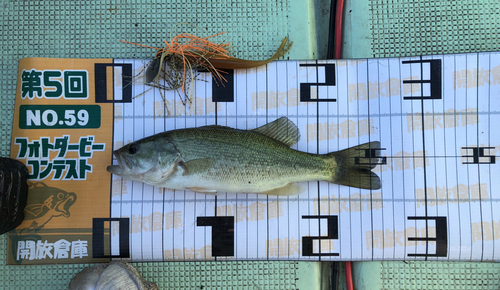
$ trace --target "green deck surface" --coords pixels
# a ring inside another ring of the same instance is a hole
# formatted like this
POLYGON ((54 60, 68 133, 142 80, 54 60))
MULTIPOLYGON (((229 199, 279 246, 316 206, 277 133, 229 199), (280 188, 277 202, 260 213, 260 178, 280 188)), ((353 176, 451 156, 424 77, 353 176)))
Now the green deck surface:
MULTIPOLYGON (((256 0, 198 1, 176 0, 166 1, 11 1, 1 0, 0 5, 0 52, 1 56, 0 91, 0 156, 9 156, 18 60, 25 57, 92 58, 152 58, 152 50, 120 43, 120 39, 151 45, 160 45, 163 40, 181 32, 190 32, 205 36, 223 31, 228 32, 218 40, 231 42, 233 55, 243 58, 264 59, 272 55, 284 36, 288 35, 295 42, 289 59, 324 58, 327 37, 329 1, 260 1, 256 0)), ((385 57, 500 50, 500 4, 495 0, 475 1, 430 1, 366 0, 346 2, 343 58, 385 57)), ((142 263, 134 264, 146 279, 157 283, 163 289, 320 289, 320 263, 247 261, 243 262, 142 263)), ((500 289, 499 265, 490 263, 383 262, 354 263, 355 282, 359 289, 500 289)), ((0 237, 0 289, 66 289, 71 278, 87 265, 6 266, 6 234, 0 237)))

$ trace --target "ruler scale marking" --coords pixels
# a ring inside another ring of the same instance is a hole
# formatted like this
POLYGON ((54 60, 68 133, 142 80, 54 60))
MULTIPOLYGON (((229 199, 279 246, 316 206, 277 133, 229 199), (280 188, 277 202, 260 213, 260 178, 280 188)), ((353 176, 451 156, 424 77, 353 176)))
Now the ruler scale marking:
MULTIPOLYGON (((484 68, 491 72, 498 65, 497 54, 469 54, 465 55, 376 60, 293 62, 280 62, 267 65, 261 73, 257 70, 234 71, 235 102, 210 102, 206 96, 202 107, 205 112, 212 110, 214 124, 251 129, 265 124, 283 115, 289 115, 301 130, 302 139, 297 146, 299 150, 323 154, 335 148, 341 149, 380 138, 383 156, 387 153, 387 164, 377 166, 383 185, 379 201, 373 194, 353 196, 360 190, 315 182, 305 184, 312 194, 303 198, 232 194, 225 194, 200 200, 198 193, 163 190, 123 179, 113 179, 112 191, 128 188, 127 193, 111 197, 111 211, 114 216, 141 215, 140 228, 152 226, 143 218, 158 211, 183 211, 179 219, 191 223, 190 212, 209 214, 207 204, 212 200, 214 216, 235 215, 235 256, 215 259, 288 259, 331 261, 347 258, 356 260, 395 259, 473 259, 484 260, 499 259, 495 251, 494 206, 498 201, 494 190, 497 186, 491 175, 497 170, 498 157, 480 146, 496 148, 491 133, 482 136, 480 129, 490 130, 500 112, 491 102, 492 84, 481 88, 479 76, 474 79, 469 73, 484 68), (305 235, 325 237, 328 225, 323 218, 304 220, 303 215, 310 215, 330 213, 339 217, 339 238, 335 240, 315 239, 314 246, 318 257, 305 257, 295 251, 305 235), (323 64, 334 64, 336 88, 316 86, 311 98, 335 99, 335 102, 320 100, 301 103, 298 87, 304 80, 299 76, 304 73, 306 83, 321 83, 325 81, 323 64), (448 243, 458 246, 449 249, 445 258, 432 257, 436 249, 432 229, 438 225, 433 216, 443 216, 448 218, 448 243), (440 61, 443 67, 441 99, 435 99, 424 86, 433 82, 426 79, 432 64, 424 61, 440 61), (236 211, 246 209, 248 218, 254 201, 258 210, 265 212, 263 220, 238 222, 236 211), (465 73, 465 87, 473 86, 473 90, 462 90, 455 74, 450 86, 450 60, 453 64, 452 72, 465 73), (471 160, 497 160, 496 164, 469 166, 460 161, 474 155, 467 152, 478 152, 471 160), (357 131, 366 118, 368 128, 390 126, 364 136, 357 131), (394 73, 400 81, 401 99, 397 100, 391 81, 394 73), (409 99, 404 100, 405 83, 411 88, 409 99), (448 188, 446 196, 439 197, 437 188, 448 188), (420 188, 423 192, 423 209, 416 194, 420 188), (438 172, 443 165, 456 173, 451 175, 449 171, 438 172), (491 95, 486 104, 479 98, 485 94, 491 95), (339 252, 339 257, 326 256, 330 251, 339 252), (412 236, 425 238, 421 241, 408 241, 412 236), (241 237, 248 242, 240 243, 239 229, 245 232, 241 237), (487 240, 487 227, 491 228, 491 242, 487 240), (465 146, 459 143, 461 133, 465 137, 465 146), (463 183, 468 193, 457 191, 463 183), (409 163, 414 170, 401 169, 409 163), (421 215, 424 220, 407 220, 421 215), (405 246, 399 246, 401 232, 405 246), (436 126, 442 124, 444 135, 436 126), (368 206, 371 210, 354 210, 368 206), (298 221, 296 232, 293 225, 294 220, 298 221), (355 96, 355 101, 350 100, 351 91, 355 96), (411 226, 418 232, 407 232, 411 226), (301 63, 314 66, 301 68, 301 63), (383 190, 386 183, 391 191, 383 190), (380 201, 382 208, 374 209, 380 201), (415 92, 415 84, 422 88, 415 92), (133 205, 141 201, 139 209, 133 205), (349 90, 352 83, 356 91, 349 90), (400 69, 409 66, 405 73, 400 69), (338 126, 334 132, 330 126, 338 126), (163 205, 158 209, 156 201, 163 205), (402 64, 406 61, 419 63, 402 64), (405 82, 406 72, 410 78, 405 82), (448 99, 453 91, 453 100, 448 99)), ((155 131, 166 129, 200 126, 207 123, 211 114, 199 115, 176 99, 171 102, 173 112, 181 112, 181 117, 151 119, 159 110, 155 105, 150 108, 135 99, 132 104, 115 105, 116 115, 121 109, 123 116, 115 125, 114 145, 136 140, 155 131), (134 128, 132 135, 124 128, 134 128), (121 127, 123 131, 122 136, 117 135, 121 127), (200 117, 207 121, 200 124, 200 117)), ((179 259, 173 252, 180 247, 181 259, 199 258, 184 249, 199 248, 199 233, 205 232, 205 241, 209 244, 210 227, 195 227, 186 232, 175 228, 175 216, 168 231, 165 217, 161 221, 162 233, 161 258, 153 242, 158 232, 131 233, 132 259, 170 259, 162 254, 171 250, 173 259, 179 259), (191 234, 195 240, 189 242, 191 234)), ((198 108, 201 92, 208 96, 210 85, 195 83, 195 98, 192 105, 198 108)), ((159 104, 159 94, 154 90, 140 97, 148 99, 147 94, 152 94, 153 103, 159 104)), ((133 92, 146 89, 134 85, 133 92)))

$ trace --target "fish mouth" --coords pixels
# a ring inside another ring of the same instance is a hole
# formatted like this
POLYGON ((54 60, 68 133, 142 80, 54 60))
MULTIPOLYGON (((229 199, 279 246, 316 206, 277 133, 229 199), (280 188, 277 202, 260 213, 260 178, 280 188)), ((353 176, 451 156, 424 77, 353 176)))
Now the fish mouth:
POLYGON ((69 208, 75 203, 76 199, 76 195, 73 193, 69 193, 69 194, 66 199, 59 203, 56 207, 56 211, 61 212, 64 217, 68 218, 70 215, 69 208))
POLYGON ((119 154, 115 151, 113 154, 118 162, 118 165, 111 165, 107 167, 107 171, 113 174, 120 175, 121 175, 128 171, 132 169, 133 164, 132 161, 125 157, 119 154))

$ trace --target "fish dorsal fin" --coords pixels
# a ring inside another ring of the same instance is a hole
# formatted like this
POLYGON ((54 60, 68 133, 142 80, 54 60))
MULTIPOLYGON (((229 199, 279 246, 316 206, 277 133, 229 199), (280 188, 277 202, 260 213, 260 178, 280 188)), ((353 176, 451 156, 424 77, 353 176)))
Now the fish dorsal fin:
POLYGON ((230 129, 234 130, 235 129, 227 126, 215 125, 208 125, 199 127, 197 128, 201 129, 199 128, 210 129, 230 129))
POLYGON ((283 143, 288 146, 292 146, 297 143, 300 139, 300 133, 296 125, 290 120, 286 117, 281 117, 281 118, 262 126, 252 130, 252 131, 257 132, 271 138, 283 143))

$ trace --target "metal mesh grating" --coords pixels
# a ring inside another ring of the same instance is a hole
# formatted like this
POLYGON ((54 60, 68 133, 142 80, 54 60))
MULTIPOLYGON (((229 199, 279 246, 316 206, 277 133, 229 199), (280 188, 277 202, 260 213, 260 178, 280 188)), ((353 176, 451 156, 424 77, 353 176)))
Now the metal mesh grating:
MULTIPOLYGON (((164 263, 132 263, 145 279, 156 283, 160 289, 296 289, 296 281, 298 266, 298 262, 289 262, 277 261, 273 262, 250 261, 246 262, 186 262, 164 263)), ((0 255, 2 279, 1 289, 66 289, 71 279, 84 268, 93 265, 89 264, 79 264, 23 266, 5 266, 6 254, 6 234, 0 238, 0 255)))
POLYGON ((500 50, 500 6, 496 0, 472 1, 463 0, 453 1, 435 1, 423 0, 419 1, 403 0, 369 0, 369 6, 371 13, 371 26, 373 39, 372 46, 374 57, 392 57, 457 53, 500 50))
POLYGON ((382 262, 381 273, 382 285, 381 289, 387 290, 404 289, 429 289, 452 290, 473 289, 477 290, 488 289, 500 289, 500 278, 499 265, 492 263, 483 263, 433 262, 382 262))
MULTIPOLYGON (((0 1, 0 54, 1 58, 0 89, 0 156, 9 156, 17 75, 18 60, 25 57, 88 58, 152 58, 153 50, 119 42, 120 39, 155 46, 162 46, 162 41, 182 32, 193 33, 202 37, 224 31, 228 33, 217 38, 216 42, 231 42, 233 55, 243 58, 264 59, 272 55, 288 32, 287 14, 289 9, 289 1, 215 1, 201 0, 194 2, 185 0, 159 1, 110 1, 0 1)), ((259 262, 213 263, 194 262, 190 263, 147 263, 133 264, 147 280, 156 282, 161 289, 295 289, 297 262, 259 262)), ((87 265, 6 266, 6 234, 0 237, 0 275, 2 279, 0 289, 66 289, 70 279, 87 265)))
MULTIPOLYGON (((123 58, 147 58, 152 56, 151 50, 118 43, 119 39, 159 46, 170 32, 179 33, 173 27, 177 24, 181 24, 181 32, 198 32, 197 28, 181 23, 187 22, 212 32, 229 31, 219 40, 232 42, 234 55, 245 58, 264 59, 273 53, 283 36, 287 34, 289 1, 198 1, 194 4, 186 0, 143 2, 138 0, 122 1, 14 1, 0 0, 0 54, 1 58, 0 89, 0 156, 9 156, 18 59, 30 56, 96 58, 110 57, 123 58)), ((499 50, 500 8, 496 0, 475 1, 435 1, 369 0, 367 4, 371 10, 372 48, 375 57, 385 57, 477 51, 499 50)), ((243 262, 222 264, 196 262, 192 263, 147 263, 135 264, 145 279, 157 282, 160 288, 211 289, 231 288, 235 284, 237 289, 293 289, 297 262, 243 262)), ((384 289, 499 289, 498 266, 492 264, 399 262, 383 262, 384 289), (426 279, 442 284, 430 284, 426 279)), ((6 266, 6 236, 0 236, 0 271, 2 278, 0 289, 65 289, 71 277, 87 265, 6 266)))
POLYGON ((0 156, 9 156, 18 60, 25 57, 84 58, 152 58, 154 54, 153 50, 119 42, 120 39, 153 46, 162 46, 163 41, 183 32, 206 36, 225 31, 224 35, 215 38, 215 42, 231 42, 231 53, 238 57, 252 59, 264 59, 271 56, 288 32, 287 16, 289 1, 216 1, 200 0, 195 3, 186 0, 160 1, 147 1, 132 0, 125 3, 121 1, 1 1, 0 18, 0 50, 2 71, 0 81, 1 95, 1 125, 0 156))

